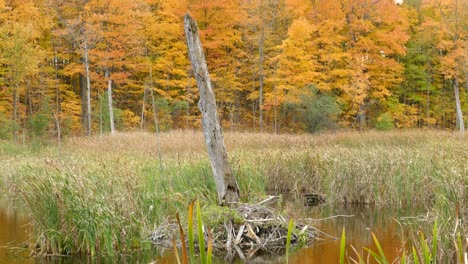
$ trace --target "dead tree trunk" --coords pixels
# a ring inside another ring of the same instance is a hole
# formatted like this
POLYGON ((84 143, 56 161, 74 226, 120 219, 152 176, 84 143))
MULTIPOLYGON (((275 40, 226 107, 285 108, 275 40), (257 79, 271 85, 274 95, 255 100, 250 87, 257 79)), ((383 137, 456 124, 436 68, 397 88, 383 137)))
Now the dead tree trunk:
POLYGON ((187 13, 184 18, 184 25, 189 55, 194 75, 196 79, 199 90, 200 97, 198 105, 202 114, 202 122, 204 134, 212 169, 216 183, 219 203, 221 205, 225 205, 239 200, 239 189, 228 160, 227 152, 225 148, 222 130, 217 113, 215 97, 211 84, 207 66, 203 50, 199 36, 196 22, 187 13))

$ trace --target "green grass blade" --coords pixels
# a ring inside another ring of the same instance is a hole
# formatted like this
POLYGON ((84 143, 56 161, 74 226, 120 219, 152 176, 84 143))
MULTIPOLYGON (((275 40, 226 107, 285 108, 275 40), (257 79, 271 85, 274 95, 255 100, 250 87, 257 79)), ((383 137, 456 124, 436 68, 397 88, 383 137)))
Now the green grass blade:
POLYGON ((418 255, 414 246, 412 248, 413 256, 413 260, 414 264, 419 264, 419 259, 418 255))
POLYGON ((406 258, 406 254, 407 253, 403 252, 403 255, 402 255, 400 264, 406 264, 407 262, 406 258))
POLYGON ((432 257, 433 261, 432 264, 436 264, 437 258, 437 240, 438 230, 437 219, 436 221, 435 219, 433 228, 432 246, 432 257))
MULTIPOLYGON (((458 259, 458 263, 463 263, 463 243, 460 235, 459 232, 456 236, 456 242, 454 243, 457 243, 456 250, 458 251, 456 252, 458 259)), ((466 263, 468 263, 467 261, 466 263)), ((468 243, 468 240, 467 241, 468 243)))
POLYGON ((341 239, 340 248, 340 264, 344 264, 345 262, 345 251, 346 241, 345 228, 343 227, 341 239))
POLYGON ((423 263, 426 264, 431 264, 431 254, 429 250, 429 246, 425 239, 424 235, 421 231, 420 237, 421 251, 422 249, 423 263))
POLYGON ((374 233, 372 231, 372 236, 375 244, 379 253, 383 264, 387 264, 389 263, 385 256, 385 255, 381 246, 374 233))
POLYGON ((376 261, 380 264, 384 264, 388 262, 385 262, 381 256, 377 253, 369 248, 363 248, 370 253, 375 260, 376 261))
POLYGON ((190 259, 190 263, 194 263, 194 244, 193 225, 193 213, 194 205, 195 201, 193 201, 189 204, 188 213, 188 233, 189 249, 190 259))
POLYGON ((289 259, 289 255, 291 239, 293 226, 293 218, 291 218, 289 222, 288 229, 286 245, 286 263, 288 263, 289 259))
POLYGON ((198 235, 199 245, 200 251, 201 263, 206 263, 207 261, 205 253, 205 245, 203 229, 202 222, 200 204, 198 200, 197 202, 197 217, 198 235))

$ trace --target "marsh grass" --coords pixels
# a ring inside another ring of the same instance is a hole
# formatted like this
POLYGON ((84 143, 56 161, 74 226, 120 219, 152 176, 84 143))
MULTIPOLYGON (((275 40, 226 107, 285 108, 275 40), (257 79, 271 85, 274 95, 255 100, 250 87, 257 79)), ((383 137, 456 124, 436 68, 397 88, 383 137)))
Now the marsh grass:
MULTIPOLYGON (((205 204, 215 204, 217 200, 216 190, 206 152, 202 133, 191 131, 171 131, 160 136, 163 166, 160 166, 154 135, 147 133, 119 133, 114 136, 83 138, 69 138, 63 144, 60 156, 55 146, 44 146, 39 150, 2 141, 0 145, 0 158, 5 161, 0 166, 1 181, 0 188, 23 201, 34 222, 34 238, 41 254, 114 254, 138 250, 148 246, 148 234, 160 223, 178 211, 184 213, 189 202, 196 198, 205 204)), ((453 250, 453 240, 449 234, 453 233, 455 204, 459 204, 459 219, 468 219, 468 170, 466 165, 468 142, 452 133, 435 131, 388 132, 350 132, 316 135, 280 135, 241 133, 226 133, 226 143, 232 166, 240 186, 242 202, 258 201, 268 192, 291 192, 300 198, 303 193, 317 193, 325 195, 328 204, 367 204, 379 207, 393 206, 410 208, 415 206, 428 208, 428 219, 438 219, 439 255, 449 255, 453 250)), ((465 241, 468 230, 467 221, 459 222, 457 233, 462 234, 461 241, 465 241)), ((430 232, 432 222, 428 221, 424 225, 430 232)))

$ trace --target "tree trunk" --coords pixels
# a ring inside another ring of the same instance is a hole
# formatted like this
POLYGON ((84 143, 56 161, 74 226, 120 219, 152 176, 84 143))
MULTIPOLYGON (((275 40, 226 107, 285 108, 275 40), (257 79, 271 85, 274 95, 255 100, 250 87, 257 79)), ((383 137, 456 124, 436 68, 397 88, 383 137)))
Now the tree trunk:
POLYGON ((455 78, 454 86, 454 90, 456 106, 456 122, 458 127, 460 131, 460 134, 463 135, 465 127, 464 128, 464 123, 461 106, 459 91, 459 80, 457 75, 455 78))
POLYGON ((18 113, 17 100, 18 96, 17 94, 18 88, 16 85, 13 89, 13 113, 14 127, 13 131, 14 137, 14 141, 17 142, 18 122, 18 113))
POLYGON ((61 149, 61 137, 60 122, 59 118, 61 115, 61 105, 60 90, 59 83, 58 64, 58 60, 57 53, 58 52, 54 51, 54 62, 55 74, 56 82, 55 86, 56 90, 56 111, 53 113, 56 124, 57 132, 57 137, 59 153, 60 155, 61 149))
POLYGON ((112 80, 110 77, 110 70, 108 69, 106 69, 105 75, 108 80, 108 102, 109 114, 109 118, 110 124, 111 134, 114 134, 115 133, 114 116, 113 108, 112 91, 112 80))
POLYGON ((253 131, 256 132, 256 108, 255 101, 253 101, 252 104, 252 109, 253 125, 253 131))
POLYGON ((278 133, 278 128, 277 111, 277 103, 276 88, 276 84, 273 89, 274 93, 274 131, 276 136, 278 133))
POLYGON ((89 62, 88 51, 88 47, 86 39, 85 38, 84 49, 84 64, 85 68, 86 84, 86 105, 87 109, 86 114, 86 122, 87 120, 86 127, 86 132, 87 136, 91 136, 92 122, 91 98, 91 84, 90 77, 89 62))
POLYGON ((100 140, 102 140, 103 130, 103 112, 102 99, 102 95, 100 94, 98 94, 99 100, 99 132, 100 140))
POLYGON ((212 169, 216 184, 218 196, 219 204, 224 205, 239 201, 239 189, 228 160, 226 149, 224 143, 223 135, 218 116, 215 97, 211 84, 203 50, 198 33, 198 28, 196 23, 187 13, 184 18, 185 29, 188 51, 194 75, 196 79, 199 90, 200 98, 198 105, 202 114, 202 122, 204 134, 212 169))
POLYGON ((464 67, 465 77, 465 85, 466 93, 468 93, 468 65, 464 67))
POLYGON ((367 126, 366 125, 366 113, 363 103, 364 105, 364 101, 359 107, 358 117, 359 127, 360 130, 364 130, 367 126))
POLYGON ((426 119, 427 126, 429 129, 431 125, 430 124, 430 120, 429 122, 430 116, 430 86, 431 85, 427 84, 427 106, 426 115, 427 121, 426 119))
POLYGON ((145 83, 143 98, 142 107, 140 123, 140 131, 143 131, 145 115, 145 105, 146 101, 147 87, 145 83))
POLYGON ((58 52, 54 51, 54 62, 55 76, 56 80, 55 85, 56 95, 55 93, 56 99, 56 112, 58 116, 60 116, 61 110, 61 103, 59 82, 60 82, 59 78, 58 69, 58 60, 57 53, 58 52))
POLYGON ((54 111, 53 116, 54 114, 55 123, 57 131, 57 138, 58 148, 59 156, 61 153, 61 131, 59 119, 57 114, 54 111))
POLYGON ((263 27, 261 38, 259 44, 259 124, 260 132, 264 131, 263 130, 263 123, 264 119, 263 112, 263 96, 264 90, 263 92, 264 82, 264 73, 263 69, 264 65, 264 47, 265 32, 263 27))
POLYGON ((30 118, 28 117, 32 116, 33 111, 32 110, 32 105, 31 92, 31 88, 30 81, 28 81, 28 85, 26 87, 26 93, 27 99, 25 103, 27 103, 27 108, 28 110, 26 112, 26 118, 30 118))

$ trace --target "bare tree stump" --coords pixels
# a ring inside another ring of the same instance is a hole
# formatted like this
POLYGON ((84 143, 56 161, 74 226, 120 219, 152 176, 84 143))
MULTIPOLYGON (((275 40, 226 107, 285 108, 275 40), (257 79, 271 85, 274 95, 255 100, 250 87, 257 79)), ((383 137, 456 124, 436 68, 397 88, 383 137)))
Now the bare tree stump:
POLYGON ((229 163, 224 141, 222 130, 217 113, 217 109, 214 92, 213 91, 205 58, 198 32, 198 27, 196 23, 187 13, 184 17, 184 26, 188 50, 193 72, 196 79, 200 97, 198 105, 202 114, 202 123, 205 140, 217 189, 219 205, 225 205, 239 200, 239 189, 231 168, 229 163))

